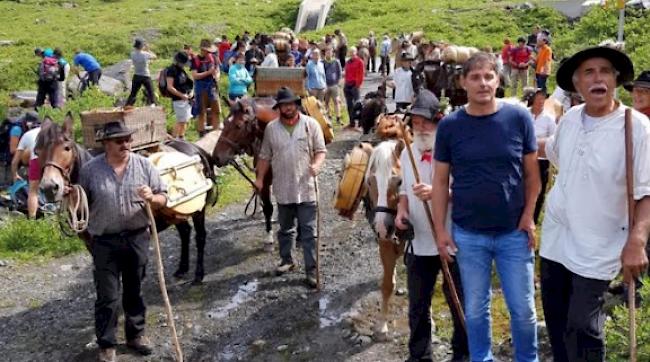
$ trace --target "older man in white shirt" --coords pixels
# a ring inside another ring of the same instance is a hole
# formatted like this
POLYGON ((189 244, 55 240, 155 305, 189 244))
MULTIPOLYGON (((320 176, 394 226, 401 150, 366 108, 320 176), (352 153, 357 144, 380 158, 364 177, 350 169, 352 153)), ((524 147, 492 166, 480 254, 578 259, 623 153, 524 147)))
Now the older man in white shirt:
POLYGON ((622 268, 626 281, 639 276, 649 263, 644 249, 650 230, 650 123, 647 116, 632 110, 634 166, 634 197, 636 204, 633 229, 628 229, 626 186, 624 118, 627 107, 615 100, 614 93, 617 86, 633 78, 633 65, 625 54, 611 48, 597 47, 578 52, 560 67, 557 74, 558 84, 563 90, 581 93, 586 103, 572 108, 562 117, 555 135, 540 143, 540 149, 545 149, 547 157, 559 170, 556 181, 548 196, 542 230, 541 257, 541 279, 543 307, 555 361, 605 361, 603 297, 611 280, 615 278, 622 268))

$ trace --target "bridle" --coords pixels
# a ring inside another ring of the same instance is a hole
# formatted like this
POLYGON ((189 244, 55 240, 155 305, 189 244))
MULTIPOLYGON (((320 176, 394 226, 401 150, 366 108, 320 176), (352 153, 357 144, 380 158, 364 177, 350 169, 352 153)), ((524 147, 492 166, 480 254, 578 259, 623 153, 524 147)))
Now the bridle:
MULTIPOLYGON (((49 167, 56 169, 64 179, 64 188, 70 188, 69 193, 64 196, 59 211, 64 210, 68 210, 65 220, 70 228, 75 234, 79 234, 83 232, 87 229, 89 216, 89 208, 87 196, 84 190, 80 185, 71 183, 70 175, 73 167, 66 168, 53 161, 47 161, 42 168, 42 171, 49 167)), ((73 159, 77 159, 79 156, 75 146, 73 143, 73 159)), ((64 234, 71 236, 63 226, 61 221, 59 225, 64 234)), ((66 139, 65 142, 71 142, 66 139)))

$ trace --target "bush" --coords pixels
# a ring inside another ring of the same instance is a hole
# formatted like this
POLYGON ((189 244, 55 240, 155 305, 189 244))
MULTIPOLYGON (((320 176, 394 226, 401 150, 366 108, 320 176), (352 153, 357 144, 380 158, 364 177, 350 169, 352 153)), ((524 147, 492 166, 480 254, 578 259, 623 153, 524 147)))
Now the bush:
MULTIPOLYGON (((614 308, 611 318, 608 318, 605 326, 605 330, 607 342, 607 361, 629 361, 629 340, 628 336, 629 330, 629 311, 626 306, 621 305, 614 308)), ((641 304, 636 310, 637 361, 650 361, 650 322, 650 282, 650 277, 643 280, 644 284, 640 290, 641 304)))
POLYGON ((55 218, 48 218, 36 220, 30 220, 23 217, 13 217, 0 227, 0 256, 21 259, 30 259, 35 257, 50 256, 57 257, 66 255, 83 250, 85 247, 82 241, 76 237, 69 237, 62 234, 55 218))

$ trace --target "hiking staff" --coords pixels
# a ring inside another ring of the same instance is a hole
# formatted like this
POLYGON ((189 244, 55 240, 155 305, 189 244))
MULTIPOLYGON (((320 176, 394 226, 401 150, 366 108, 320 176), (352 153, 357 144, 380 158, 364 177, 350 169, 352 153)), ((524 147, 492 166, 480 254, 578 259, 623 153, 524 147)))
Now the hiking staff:
MULTIPOLYGON (((316 259, 315 257, 316 265, 316 290, 319 291, 321 290, 320 265, 320 231, 321 227, 320 208, 320 196, 318 186, 318 174, 313 176, 314 183, 314 187, 316 195, 316 221, 317 225, 316 230, 316 259)), ((315 155, 313 150, 311 138, 309 132, 309 127, 305 126, 307 137, 309 150, 311 159, 313 160, 315 155)))
POLYGON ((156 255, 157 269, 159 284, 165 307, 165 311, 172 335, 172 341, 174 345, 177 362, 183 362, 183 357, 181 348, 176 331, 173 313, 167 292, 163 266, 160 248, 160 244, 158 234, 156 227, 156 222, 152 212, 151 206, 149 202, 145 202, 146 211, 150 221, 151 234, 156 255))
MULTIPOLYGON (((634 225, 634 216, 636 204, 634 197, 633 185, 634 181, 633 158, 633 143, 632 138, 633 126, 631 117, 632 111, 628 107, 625 111, 625 156, 626 180, 628 215, 628 229, 630 233, 634 225)), ((636 326, 635 303, 636 283, 633 277, 628 282, 628 291, 627 296, 629 312, 629 336, 630 362, 636 362, 637 358, 636 326)))
MULTIPOLYGON (((450 272, 448 263, 446 259, 440 258, 443 271, 443 276, 449 286, 453 306, 460 317, 460 320, 464 331, 466 332, 465 317, 457 292, 456 287, 450 272)), ((406 117, 402 123, 402 138, 409 157, 416 183, 420 183, 420 177, 416 162, 413 153, 411 145, 411 141, 407 135, 407 128, 406 126, 407 120, 406 117)), ((423 206, 435 241, 435 230, 431 210, 427 201, 423 201, 423 206)))

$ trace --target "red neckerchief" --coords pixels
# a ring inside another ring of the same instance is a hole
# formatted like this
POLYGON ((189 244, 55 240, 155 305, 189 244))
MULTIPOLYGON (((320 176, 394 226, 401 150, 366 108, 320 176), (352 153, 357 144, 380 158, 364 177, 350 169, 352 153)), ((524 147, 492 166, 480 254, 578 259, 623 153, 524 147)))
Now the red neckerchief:
POLYGON ((287 120, 283 119, 282 122, 286 125, 290 127, 291 127, 295 126, 298 122, 301 114, 297 113, 294 119, 290 120, 287 120))
POLYGON ((421 161, 421 162, 424 161, 430 163, 432 163, 432 151, 430 150, 429 150, 422 152, 421 161))

